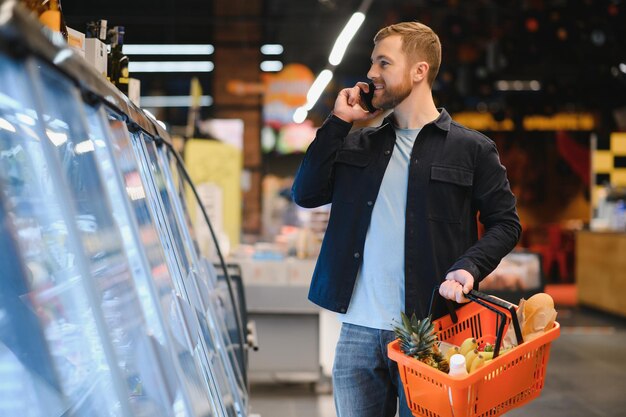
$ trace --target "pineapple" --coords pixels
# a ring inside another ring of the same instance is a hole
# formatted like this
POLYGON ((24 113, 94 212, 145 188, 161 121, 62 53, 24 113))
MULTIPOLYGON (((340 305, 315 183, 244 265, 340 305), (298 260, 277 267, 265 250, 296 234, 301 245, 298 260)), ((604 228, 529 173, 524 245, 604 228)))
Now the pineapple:
POLYGON ((449 371, 449 364, 444 358, 437 344, 437 337, 434 330, 434 325, 429 316, 422 320, 418 320, 414 313, 410 319, 406 314, 401 313, 402 322, 402 326, 395 326, 394 331, 400 342, 400 347, 402 352, 446 373, 449 371))

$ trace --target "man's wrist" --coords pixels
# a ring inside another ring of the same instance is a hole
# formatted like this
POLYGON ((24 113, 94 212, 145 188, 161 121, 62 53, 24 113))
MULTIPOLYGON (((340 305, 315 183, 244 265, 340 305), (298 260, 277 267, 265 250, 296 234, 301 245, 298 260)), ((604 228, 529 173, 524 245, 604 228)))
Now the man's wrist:
POLYGON ((347 116, 340 113, 338 113, 333 110, 331 113, 331 117, 336 119, 339 121, 352 125, 353 123, 353 121, 347 116))

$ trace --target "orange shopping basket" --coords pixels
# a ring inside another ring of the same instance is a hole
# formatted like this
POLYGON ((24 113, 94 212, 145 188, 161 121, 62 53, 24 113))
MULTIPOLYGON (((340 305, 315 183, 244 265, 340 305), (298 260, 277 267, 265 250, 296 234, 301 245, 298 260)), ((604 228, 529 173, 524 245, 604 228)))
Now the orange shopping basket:
POLYGON ((492 296, 473 290, 466 296, 472 301, 449 315, 434 321, 439 340, 459 345, 468 337, 474 337, 482 345, 489 343, 494 344, 494 360, 466 376, 451 376, 403 353, 400 349, 398 339, 388 344, 388 356, 397 363, 409 407, 415 417, 495 417, 524 404, 539 396, 544 383, 551 342, 560 335, 560 326, 556 321, 553 328, 531 341, 523 342, 515 310, 518 306, 492 296), (512 321, 519 345, 499 356, 503 336, 512 321))

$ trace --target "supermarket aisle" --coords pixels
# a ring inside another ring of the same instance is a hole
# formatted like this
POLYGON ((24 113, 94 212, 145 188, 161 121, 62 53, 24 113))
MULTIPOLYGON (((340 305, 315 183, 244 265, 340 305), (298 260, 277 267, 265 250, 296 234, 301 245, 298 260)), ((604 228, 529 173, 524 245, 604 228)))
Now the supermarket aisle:
MULTIPOLYGON (((559 321, 562 326, 562 336, 553 344, 546 385, 540 398, 524 407, 506 413, 507 417, 536 416, 541 417, 613 417, 624 416, 626 408, 626 397, 623 384, 626 379, 626 321, 584 309, 567 309, 559 308, 559 321)), ((253 413, 257 413, 264 417, 335 417, 332 395, 315 395, 307 385, 279 385, 275 386, 252 386, 250 402, 253 413)))

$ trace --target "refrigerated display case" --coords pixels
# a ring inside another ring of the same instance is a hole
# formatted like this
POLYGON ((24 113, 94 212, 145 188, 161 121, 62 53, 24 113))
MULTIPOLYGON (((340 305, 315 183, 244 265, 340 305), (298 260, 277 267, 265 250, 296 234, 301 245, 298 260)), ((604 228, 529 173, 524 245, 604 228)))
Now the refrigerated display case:
POLYGON ((162 205, 163 214, 167 217, 178 253, 184 255, 180 257, 183 275, 182 280, 195 311, 203 333, 206 355, 213 370, 216 381, 221 390, 221 398, 229 414, 234 416, 239 415, 247 408, 245 387, 238 383, 236 364, 229 360, 228 346, 221 331, 219 316, 214 306, 210 288, 206 283, 208 279, 208 272, 197 258, 197 248, 185 223, 180 201, 171 188, 171 179, 168 167, 159 157, 155 141, 145 138, 136 141, 138 151, 142 151, 142 158, 147 168, 145 172, 153 177, 151 183, 155 186, 151 191, 155 200, 159 200, 162 205))
MULTIPOLYGON (((33 316, 12 315, 11 319, 18 330, 18 340, 36 336, 33 324, 37 320, 43 344, 36 360, 29 354, 24 343, 2 346, 12 352, 3 354, 3 365, 8 360, 6 368, 18 372, 26 367, 38 367, 36 363, 48 355, 56 377, 53 384, 63 405, 75 415, 132 415, 125 381, 118 367, 109 365, 117 363, 106 329, 104 317, 98 303, 95 286, 89 279, 89 267, 79 234, 77 217, 72 206, 67 203, 71 200, 61 172, 61 168, 53 154, 52 139, 48 140, 41 122, 45 117, 39 112, 31 82, 33 70, 33 61, 18 62, 0 55, 0 176, 2 183, 2 195, 7 211, 5 220, 14 231, 15 246, 26 275, 2 274, 4 292, 13 287, 12 301, 13 311, 29 311, 33 316), (19 284, 19 289, 11 286, 10 279, 19 284), (20 358, 20 367, 10 356, 20 358)), ((1 415, 27 415, 37 407, 45 414, 50 406, 53 410, 58 401, 43 396, 44 402, 23 403, 26 409, 10 412, 12 395, 11 382, 20 383, 21 378, 3 377, 1 415)))
POLYGON ((214 338, 217 344, 218 350, 222 355, 222 361, 229 363, 225 368, 229 376, 229 381, 234 381, 238 383, 231 388, 239 394, 239 401, 243 402, 246 397, 247 391, 246 381, 241 368, 243 359, 239 356, 239 347, 243 342, 243 325, 235 305, 235 296, 230 297, 225 288, 218 283, 216 271, 212 263, 207 260, 200 251, 200 247, 194 236, 194 227, 190 217, 184 191, 181 182, 183 177, 176 159, 169 148, 161 146, 157 151, 158 162, 164 175, 166 189, 174 205, 177 220, 183 233, 183 237, 192 257, 192 264, 196 265, 195 288, 201 296, 200 298, 203 303, 203 308, 214 332, 214 338), (236 330, 232 332, 228 324, 234 322, 236 330), (231 336, 233 332, 236 336, 236 343, 231 336))
MULTIPOLYGON (((168 346, 169 357, 163 358, 170 363, 176 378, 183 387, 180 393, 194 416, 212 416, 211 410, 216 408, 215 401, 211 399, 209 390, 195 365, 191 349, 185 342, 188 338, 183 335, 188 331, 182 325, 182 308, 176 308, 176 304, 184 303, 174 285, 167 267, 157 233, 145 202, 145 194, 142 183, 131 179, 138 178, 137 165, 123 150, 132 152, 122 140, 128 139, 127 130, 118 126, 119 140, 114 140, 116 136, 110 128, 106 113, 101 106, 97 109, 91 106, 85 106, 90 129, 90 139, 94 142, 95 153, 113 203, 113 214, 121 228, 127 250, 137 276, 137 287, 151 332, 156 335, 160 343, 168 346), (102 141, 102 137, 109 137, 112 141, 102 141)), ((119 123, 117 119, 112 119, 111 123, 119 123)), ((162 366, 168 366, 166 361, 162 366)))
MULTIPOLYGON (((175 290, 181 295, 177 300, 184 312, 185 322, 189 327, 187 337, 194 339, 190 344, 190 354, 196 365, 195 369, 200 371, 200 375, 191 379, 196 382, 201 374, 205 382, 215 409, 220 410, 221 415, 231 415, 227 412, 228 394, 224 395, 215 385, 215 372, 208 362, 200 346, 199 336, 202 331, 194 312, 194 308, 182 279, 187 263, 180 257, 175 237, 167 220, 160 195, 155 194, 156 185, 148 170, 146 162, 141 149, 144 138, 139 134, 131 135, 126 126, 117 116, 111 114, 109 118, 113 144, 116 151, 116 158, 122 162, 126 190, 134 206, 138 222, 142 225, 141 235, 145 247, 150 248, 152 253, 151 258, 155 269, 161 271, 163 276, 158 280, 161 293, 175 290), (165 271, 172 271, 171 275, 165 275, 165 271), (168 254, 167 261, 163 254, 168 254), (133 141, 132 137, 139 138, 133 141)), ((186 373, 194 370, 187 368, 186 373)))
MULTIPOLYGON (((200 225, 191 221, 190 207, 195 206, 196 212, 203 210, 199 198, 187 202, 188 190, 194 187, 179 155, 175 153, 171 146, 164 145, 159 148, 159 156, 162 164, 168 171, 168 187, 171 193, 180 204, 181 222, 185 224, 192 242, 191 246, 195 248, 197 258, 207 273, 207 281, 216 311, 221 318, 219 322, 224 341, 227 345, 226 349, 237 372, 237 380, 244 391, 248 387, 247 368, 248 362, 247 358, 248 336, 254 340, 255 335, 248 328, 247 312, 240 269, 236 266, 227 264, 215 244, 217 237, 213 232, 213 227, 205 217, 205 222, 214 240, 207 242, 198 242, 197 238, 203 234, 197 232, 200 225)), ((192 189, 191 195, 196 196, 196 192, 192 189)))
POLYGON ((53 415, 88 416, 169 416, 244 417, 248 414, 247 388, 242 381, 240 365, 230 355, 226 321, 232 321, 231 312, 220 308, 211 285, 214 273, 198 255, 180 198, 171 188, 172 175, 154 144, 169 141, 167 133, 60 41, 44 29, 15 1, 0 1, 3 17, 0 21, 0 215, 2 222, 0 269, 0 415, 33 417, 53 415))

